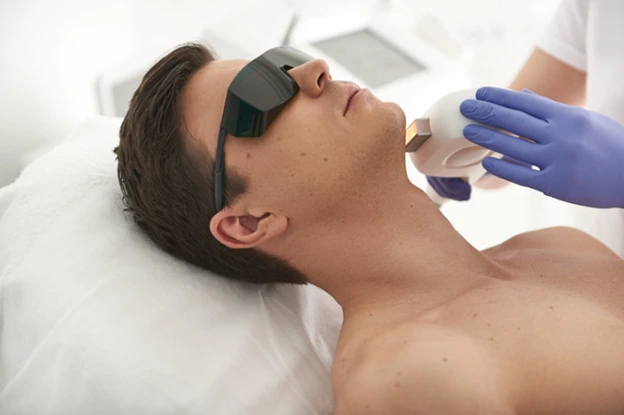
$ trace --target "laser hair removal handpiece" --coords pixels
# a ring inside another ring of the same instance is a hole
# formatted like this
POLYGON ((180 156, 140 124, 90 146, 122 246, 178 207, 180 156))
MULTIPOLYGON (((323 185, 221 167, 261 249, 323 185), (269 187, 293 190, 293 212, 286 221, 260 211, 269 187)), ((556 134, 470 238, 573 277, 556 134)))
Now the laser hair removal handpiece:
MULTIPOLYGON (((459 177, 473 184, 483 176, 486 172, 481 163, 485 157, 492 157, 501 158, 501 155, 470 142, 463 135, 463 128, 469 124, 479 124, 461 115, 459 108, 461 102, 466 99, 474 99, 477 88, 472 88, 451 93, 443 97, 436 102, 419 118, 413 121, 406 129, 406 151, 419 172, 429 176, 446 177, 459 177)), ((445 199, 428 185, 425 193, 440 207, 445 199)))

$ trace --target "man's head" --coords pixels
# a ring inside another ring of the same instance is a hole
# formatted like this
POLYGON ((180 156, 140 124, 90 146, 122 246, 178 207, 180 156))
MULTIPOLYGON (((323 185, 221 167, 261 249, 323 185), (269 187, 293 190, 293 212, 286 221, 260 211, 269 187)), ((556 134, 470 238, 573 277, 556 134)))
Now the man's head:
POLYGON ((404 174, 403 137, 405 121, 402 111, 394 104, 383 103, 365 90, 352 98, 356 85, 332 80, 326 62, 314 59, 287 71, 300 88, 263 135, 255 138, 226 137, 224 150, 226 175, 225 208, 215 213, 213 175, 216 144, 228 86, 247 62, 239 60, 218 61, 201 45, 185 45, 173 51, 150 69, 134 96, 120 132, 121 142, 116 150, 119 160, 119 173, 127 204, 139 224, 155 242, 172 254, 226 276, 260 282, 283 281, 304 282, 302 274, 289 264, 289 249, 320 224, 333 222, 379 190, 374 185, 393 178, 397 172, 404 174))

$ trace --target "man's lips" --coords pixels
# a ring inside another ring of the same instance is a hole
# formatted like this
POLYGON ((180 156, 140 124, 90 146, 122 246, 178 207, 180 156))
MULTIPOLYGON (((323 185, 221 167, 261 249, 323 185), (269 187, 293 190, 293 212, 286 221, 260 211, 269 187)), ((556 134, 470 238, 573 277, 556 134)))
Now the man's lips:
POLYGON ((352 99, 360 90, 360 87, 356 84, 352 83, 348 83, 346 86, 346 100, 345 107, 343 115, 344 116, 348 110, 352 99))

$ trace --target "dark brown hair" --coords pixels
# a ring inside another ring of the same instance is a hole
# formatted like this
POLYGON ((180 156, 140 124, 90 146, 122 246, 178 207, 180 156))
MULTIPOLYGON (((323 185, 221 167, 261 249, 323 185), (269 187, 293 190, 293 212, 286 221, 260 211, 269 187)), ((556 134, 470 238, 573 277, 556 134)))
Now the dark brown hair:
MULTIPOLYGON (((223 245, 215 239, 209 228, 210 220, 215 213, 214 196, 214 159, 206 152, 191 144, 184 123, 180 100, 184 89, 193 75, 206 65, 215 60, 215 56, 204 45, 193 43, 179 46, 161 59, 147 72, 131 100, 128 111, 120 127, 120 144, 115 150, 118 162, 118 177, 126 207, 142 230, 163 250, 179 258, 229 278, 257 283, 281 282, 292 283, 306 283, 303 275, 284 261, 253 249, 233 250, 223 245)), ((232 171, 225 171, 225 201, 231 203, 246 190, 246 182, 232 171)))

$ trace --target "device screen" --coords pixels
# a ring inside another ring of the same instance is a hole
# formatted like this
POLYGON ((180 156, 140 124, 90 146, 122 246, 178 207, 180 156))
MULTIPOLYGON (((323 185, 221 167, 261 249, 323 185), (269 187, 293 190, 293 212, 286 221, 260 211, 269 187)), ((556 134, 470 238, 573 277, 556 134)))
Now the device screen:
POLYGON ((401 78, 406 77, 426 69, 423 65, 398 48, 369 29, 365 29, 320 41, 312 45, 342 65, 372 88, 378 87, 401 78))

